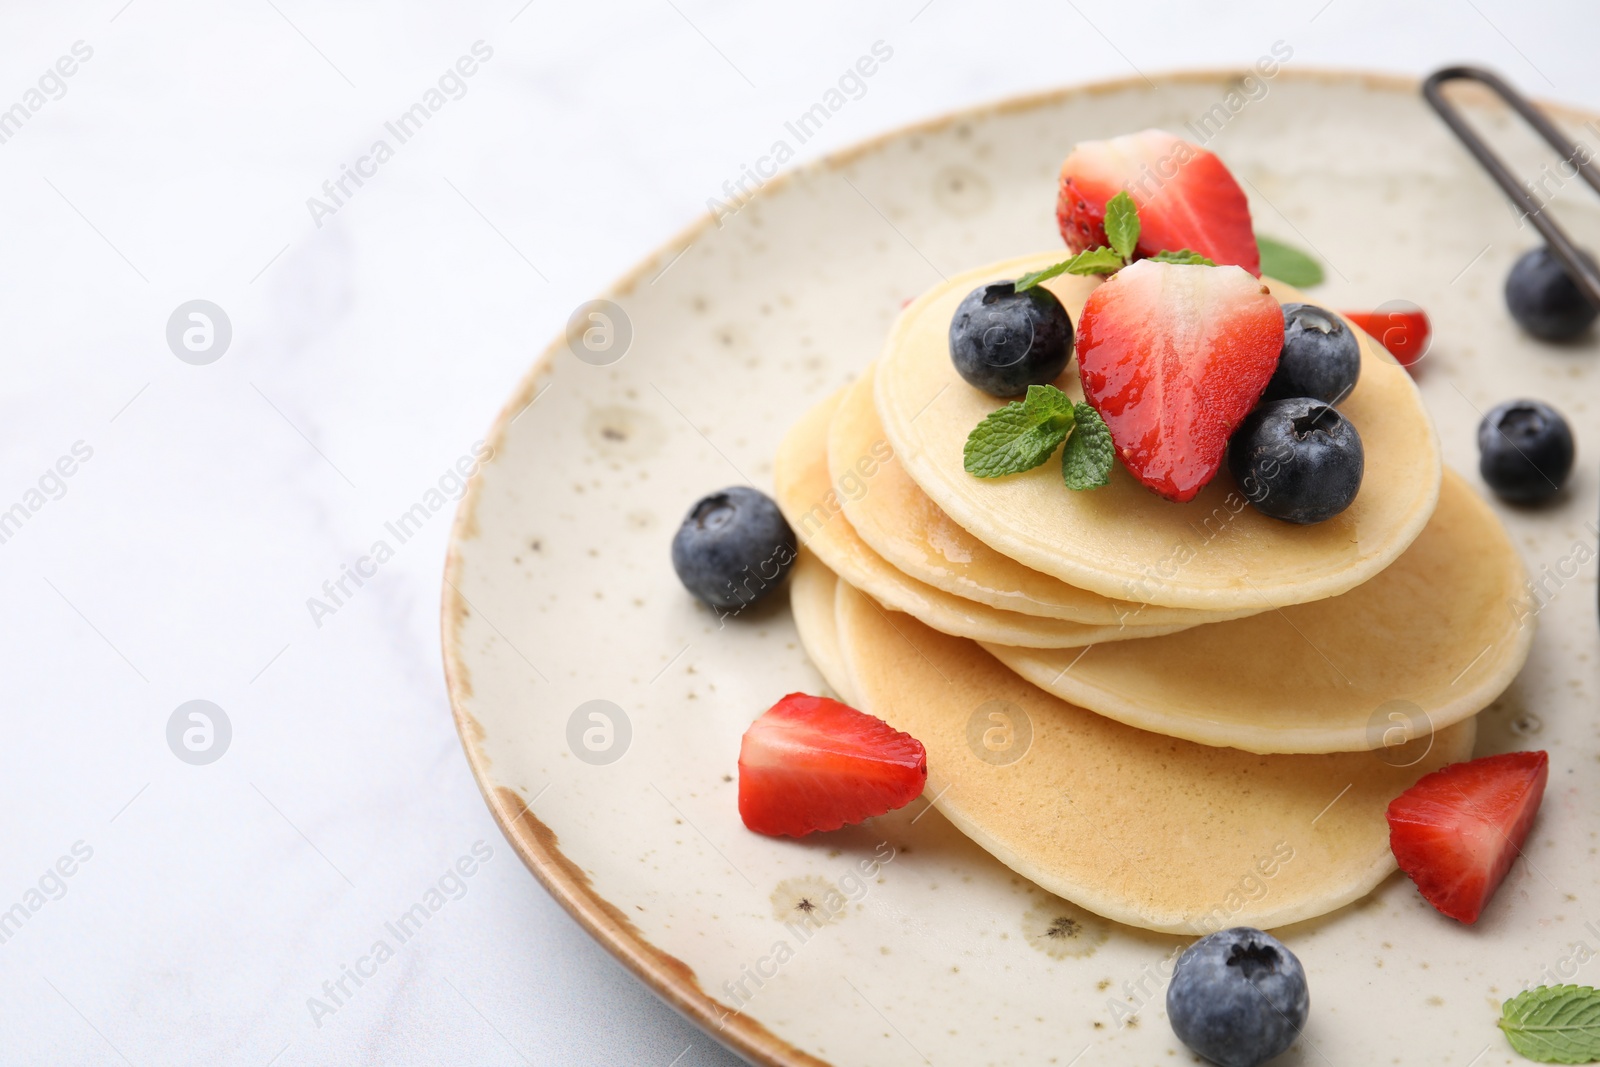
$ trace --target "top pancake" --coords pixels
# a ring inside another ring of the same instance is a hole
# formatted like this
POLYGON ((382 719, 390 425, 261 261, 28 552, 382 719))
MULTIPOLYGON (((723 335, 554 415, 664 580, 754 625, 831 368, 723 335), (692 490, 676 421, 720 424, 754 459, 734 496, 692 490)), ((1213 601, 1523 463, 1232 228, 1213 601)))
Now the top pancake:
POLYGON ((828 452, 830 472, 836 485, 861 487, 861 491, 841 494, 840 501, 847 518, 862 540, 891 564, 912 577, 959 596, 1008 611, 1098 625, 1195 625, 1240 617, 1252 611, 1214 612, 1154 606, 1109 598, 1029 568, 980 541, 941 511, 906 473, 886 443, 873 399, 875 371, 870 366, 844 396, 829 429, 828 452))
MULTIPOLYGON (((1301 527, 1266 517, 1250 507, 1225 470, 1193 501, 1180 504, 1157 497, 1117 465, 1108 486, 1083 493, 1065 489, 1057 463, 1000 479, 977 479, 963 470, 963 447, 969 432, 1002 402, 966 384, 956 373, 948 352, 948 329, 956 304, 975 287, 1047 266, 1063 257, 1055 252, 1014 259, 958 275, 915 300, 896 321, 877 367, 875 397, 886 438, 906 472, 945 514, 986 544, 1030 568, 1107 597, 1172 607, 1238 612, 1312 601, 1342 593, 1371 578, 1398 557, 1421 532, 1437 503, 1442 469, 1434 430, 1410 376, 1358 329, 1363 358, 1359 383, 1339 407, 1362 435, 1366 471, 1360 491, 1348 510, 1321 524, 1301 527)), ((1065 275, 1046 283, 1076 323, 1097 279, 1065 275)), ((1076 400, 1082 397, 1075 360, 1055 383, 1076 400)), ((1301 293, 1270 279, 1262 279, 1280 301, 1302 301, 1301 293)))

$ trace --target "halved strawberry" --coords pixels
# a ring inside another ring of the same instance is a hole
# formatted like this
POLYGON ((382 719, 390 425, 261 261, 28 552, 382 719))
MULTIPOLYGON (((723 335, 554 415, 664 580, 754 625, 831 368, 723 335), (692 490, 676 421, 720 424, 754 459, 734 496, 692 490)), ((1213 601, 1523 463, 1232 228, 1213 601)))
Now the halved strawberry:
POLYGON ((928 776, 924 745, 878 719, 827 698, 791 692, 756 720, 744 733, 739 760, 739 811, 747 828, 760 833, 799 837, 813 832, 837 829, 904 806, 922 793, 928 776))
POLYGON ((1274 373, 1284 340, 1284 320, 1280 306, 1263 285, 1239 267, 1166 264, 1144 259, 1125 268, 1091 293, 1079 317, 1076 346, 1084 394, 1108 425, 1118 454, 1126 468, 1151 490, 1173 501, 1190 501, 1216 475, 1235 427, 1253 409, 1274 373))
POLYGON ((1544 751, 1508 753, 1450 765, 1427 775, 1393 801, 1387 811, 1392 850, 1402 870, 1410 876, 1425 899, 1443 914, 1467 924, 1474 923, 1520 852, 1539 807, 1548 779, 1548 757, 1544 751))
POLYGON ((1213 153, 1158 129, 1103 140, 1078 143, 1061 167, 1057 211, 1058 225, 1067 244, 1075 252, 1108 244, 1103 222, 1107 201, 1125 189, 1136 203, 1141 226, 1136 255, 1142 257, 1166 250, 1190 249, 1221 265, 1236 265, 1259 277, 1260 260, 1247 200, 1233 176, 1213 153))
POLYGON ((1404 366, 1412 366, 1426 354, 1431 340, 1431 323, 1424 310, 1415 305, 1395 303, 1370 312, 1348 311, 1342 314, 1381 343, 1404 366))

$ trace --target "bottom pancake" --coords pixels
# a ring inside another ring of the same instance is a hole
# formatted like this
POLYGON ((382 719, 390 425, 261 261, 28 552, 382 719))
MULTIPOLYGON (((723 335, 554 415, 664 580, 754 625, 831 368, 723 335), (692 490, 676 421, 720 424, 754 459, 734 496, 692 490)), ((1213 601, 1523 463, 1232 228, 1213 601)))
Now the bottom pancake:
POLYGON ((940 634, 906 615, 888 613, 841 580, 837 605, 838 640, 859 708, 920 739, 928 751, 928 795, 951 822, 1007 866, 1046 890, 1117 922, 1169 933, 1200 934, 1228 926, 1276 927, 1330 912, 1367 894, 1395 869, 1384 812, 1388 802, 1424 774, 1470 756, 1475 733, 1474 719, 1385 751, 1297 755, 1259 755, 1147 733, 1066 703, 1021 679, 972 641, 940 634))
POLYGON ((844 702, 854 704, 854 697, 840 652, 836 624, 836 592, 838 581, 836 575, 807 550, 801 550, 790 578, 790 605, 801 643, 808 657, 831 689, 844 702))

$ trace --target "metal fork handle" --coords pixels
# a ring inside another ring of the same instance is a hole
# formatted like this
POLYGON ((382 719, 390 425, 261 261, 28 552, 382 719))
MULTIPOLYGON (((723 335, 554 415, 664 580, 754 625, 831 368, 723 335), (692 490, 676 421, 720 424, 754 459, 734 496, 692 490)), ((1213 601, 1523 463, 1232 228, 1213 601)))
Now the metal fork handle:
POLYGON ((1469 79, 1485 86, 1515 111, 1595 190, 1600 193, 1600 169, 1592 162, 1592 153, 1562 132, 1543 111, 1496 74, 1480 67, 1463 65, 1444 68, 1429 76, 1422 85, 1423 96, 1514 204, 1541 234, 1550 250, 1593 305, 1600 306, 1600 269, 1588 261, 1563 229, 1545 212, 1544 206, 1515 176, 1501 159, 1474 130, 1442 92, 1446 82, 1469 79))

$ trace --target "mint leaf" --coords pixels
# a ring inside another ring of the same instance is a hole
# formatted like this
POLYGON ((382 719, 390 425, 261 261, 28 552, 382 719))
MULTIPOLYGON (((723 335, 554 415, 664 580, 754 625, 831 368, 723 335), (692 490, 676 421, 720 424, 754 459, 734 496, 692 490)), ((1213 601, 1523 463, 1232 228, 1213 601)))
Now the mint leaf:
POLYGON ((1319 263, 1309 255, 1294 247, 1265 236, 1257 236, 1257 242, 1261 260, 1260 265, 1262 273, 1296 287, 1310 287, 1321 283, 1324 279, 1324 273, 1319 263))
POLYGON ((1063 261, 1041 270, 1022 275, 1014 284, 1014 290, 1020 292, 1064 273, 1080 275, 1113 273, 1124 265, 1123 258, 1110 248, 1101 247, 1083 251, 1063 261))
POLYGON ((1096 410, 1088 404, 1080 403, 1074 406, 1075 427, 1067 441, 1062 457, 1062 468, 1065 484, 1072 490, 1088 490, 1108 485, 1115 456, 1114 445, 1108 428, 1096 410))
POLYGON ((1060 420, 1060 425, 1063 430, 1071 430, 1075 413, 1073 402, 1064 392, 1052 385, 1030 385, 1022 401, 1026 411, 1036 418, 1060 420))
POLYGON ((1530 989, 1504 1003, 1499 1023, 1513 1049, 1521 1055, 1537 1062, 1571 1064, 1589 1063, 1600 1059, 1600 990, 1585 986, 1559 985, 1530 989))
POLYGON ((1077 275, 1102 274, 1113 273, 1125 265, 1124 259, 1112 249, 1102 247, 1086 250, 1074 257, 1065 264, 1065 272, 1077 275))
POLYGON ((1000 477, 1032 469, 1044 463, 1062 442, 1073 427, 1075 415, 1071 400, 1057 388, 1047 385, 1030 385, 1025 399, 1012 402, 986 416, 969 435, 963 451, 964 470, 979 478, 1000 477))
POLYGON ((1107 202, 1104 218, 1104 228, 1111 248, 1125 261, 1132 260, 1140 232, 1140 223, 1135 203, 1125 190, 1118 193, 1107 202))
POLYGON ((1164 250, 1151 257, 1153 261, 1167 263, 1193 265, 1216 266, 1215 262, 1200 254, 1187 249, 1176 250, 1164 250))

